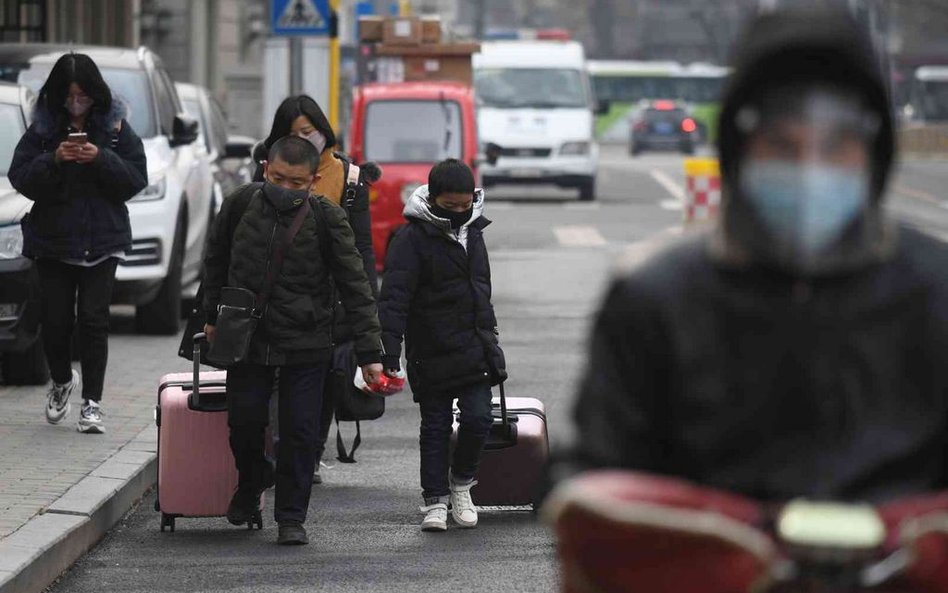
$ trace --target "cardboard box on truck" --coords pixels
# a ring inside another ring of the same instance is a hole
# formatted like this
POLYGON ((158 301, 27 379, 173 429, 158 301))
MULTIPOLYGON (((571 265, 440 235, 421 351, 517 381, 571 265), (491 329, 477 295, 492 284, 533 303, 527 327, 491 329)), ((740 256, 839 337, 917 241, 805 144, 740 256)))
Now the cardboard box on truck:
POLYGON ((473 84, 473 73, 471 56, 479 51, 480 45, 476 43, 452 43, 448 44, 433 44, 408 47, 401 46, 379 45, 375 47, 375 54, 379 60, 386 58, 398 58, 404 61, 404 81, 458 81, 469 85, 473 84))
POLYGON ((473 81, 473 71, 470 59, 454 56, 441 56, 437 57, 404 57, 404 69, 405 81, 411 82, 418 81, 456 81, 470 85, 473 81))
POLYGON ((373 43, 382 41, 384 32, 384 18, 377 16, 367 16, 359 18, 358 28, 359 30, 359 38, 361 43, 373 43))
POLYGON ((436 44, 442 42, 442 29, 441 18, 438 16, 422 16, 422 44, 436 44))
POLYGON ((402 45, 413 46, 420 45, 422 41, 422 23, 420 18, 415 16, 409 16, 386 19, 383 24, 383 43, 387 45, 402 45))

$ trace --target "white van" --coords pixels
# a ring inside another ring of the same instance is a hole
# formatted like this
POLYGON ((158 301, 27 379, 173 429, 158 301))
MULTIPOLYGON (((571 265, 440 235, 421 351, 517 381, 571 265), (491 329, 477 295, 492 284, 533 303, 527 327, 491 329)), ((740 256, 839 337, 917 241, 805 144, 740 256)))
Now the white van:
POLYGON ((596 104, 588 78, 583 47, 576 41, 503 41, 483 43, 480 54, 474 54, 475 83, 478 105, 478 131, 481 145, 492 143, 500 146, 500 157, 496 165, 481 165, 482 182, 486 186, 502 183, 527 184, 552 184, 562 187, 578 188, 580 200, 594 200, 599 150, 594 133, 594 116, 608 106, 596 104))

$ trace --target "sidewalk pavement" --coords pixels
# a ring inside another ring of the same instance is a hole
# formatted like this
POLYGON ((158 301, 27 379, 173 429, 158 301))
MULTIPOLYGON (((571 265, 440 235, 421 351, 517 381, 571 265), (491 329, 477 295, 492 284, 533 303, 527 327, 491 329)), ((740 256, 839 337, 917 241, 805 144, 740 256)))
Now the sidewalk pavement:
POLYGON ((0 384, 0 593, 29 593, 42 591, 104 535, 157 480, 157 434, 153 417, 160 375, 189 370, 189 363, 177 357, 178 337, 139 336, 133 333, 134 320, 127 307, 113 310, 109 365, 102 402, 106 435, 82 435, 75 430, 81 396, 74 392, 70 416, 58 427, 47 424, 44 413, 47 386, 11 387, 0 384))

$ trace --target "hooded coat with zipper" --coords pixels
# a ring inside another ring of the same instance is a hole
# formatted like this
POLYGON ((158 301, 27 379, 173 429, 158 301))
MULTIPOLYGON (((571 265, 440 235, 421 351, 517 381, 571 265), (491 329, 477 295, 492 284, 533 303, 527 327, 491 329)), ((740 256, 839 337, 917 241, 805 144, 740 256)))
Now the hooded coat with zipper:
POLYGON ((586 468, 616 467, 672 475, 766 500, 784 500, 795 497, 878 501, 948 487, 948 270, 948 251, 943 244, 911 229, 887 226, 880 207, 894 152, 888 102, 868 41, 847 18, 833 14, 778 13, 760 18, 738 50, 739 61, 723 104, 719 145, 725 191, 721 222, 716 233, 683 241, 614 281, 593 328, 589 361, 574 410, 578 428, 576 442, 554 467, 554 480, 586 468), (743 140, 734 123, 735 114, 755 91, 781 77, 813 77, 832 80, 857 88, 883 123, 872 153, 873 196, 858 232, 848 232, 820 270, 804 275, 780 265, 761 240, 760 226, 738 190, 743 140))
POLYGON ((87 127, 88 141, 99 149, 98 157, 90 163, 56 162, 55 151, 68 135, 68 121, 38 104, 34 110, 34 121, 17 145, 8 174, 12 186, 35 204, 22 222, 24 240, 23 255, 32 258, 92 260, 131 248, 131 229, 126 202, 147 186, 146 158, 142 142, 126 120, 127 107, 119 98, 113 97, 111 109, 103 114, 94 111, 89 115, 87 127))
POLYGON ((483 382, 495 385, 506 379, 504 355, 499 345, 496 319, 491 301, 491 282, 489 261, 482 230, 491 223, 483 217, 484 193, 478 189, 474 202, 471 220, 459 229, 452 229, 450 222, 434 215, 428 202, 428 186, 421 186, 411 197, 404 211, 408 223, 393 237, 386 260, 386 272, 380 296, 379 315, 383 330, 383 365, 387 368, 400 368, 401 339, 405 340, 408 378, 416 398, 430 396, 455 397, 457 389, 483 382))
MULTIPOLYGON (((286 252, 282 269, 273 286, 269 302, 252 340, 247 362, 273 366, 329 363, 334 339, 332 323, 334 307, 334 295, 338 292, 347 310, 356 335, 355 346, 358 363, 363 365, 380 361, 380 331, 374 298, 344 212, 326 199, 310 197, 312 212, 286 252), (328 241, 319 237, 323 227, 330 236, 328 241), (323 245, 329 246, 331 253, 324 253, 323 245), (315 218, 324 216, 325 226, 315 218)), ((252 184, 237 189, 224 202, 212 229, 205 258, 204 311, 210 325, 216 320, 221 290, 225 286, 244 288, 256 293, 261 292, 272 252, 286 235, 301 204, 298 192, 286 192, 270 184, 252 184)))

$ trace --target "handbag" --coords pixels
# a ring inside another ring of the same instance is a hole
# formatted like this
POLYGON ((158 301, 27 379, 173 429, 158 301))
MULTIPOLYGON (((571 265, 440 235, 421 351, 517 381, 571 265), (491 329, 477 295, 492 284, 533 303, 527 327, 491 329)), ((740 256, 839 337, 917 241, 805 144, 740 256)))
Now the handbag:
POLYGON ((255 295, 252 291, 244 288, 224 286, 221 290, 221 298, 218 308, 218 316, 215 326, 215 336, 209 347, 207 356, 209 361, 225 368, 246 360, 252 339, 260 320, 265 312, 274 283, 280 272, 287 250, 299 232, 306 218, 311 212, 310 200, 306 199, 298 210, 284 239, 271 254, 264 283, 260 292, 255 295))
POLYGON ((383 415, 385 410, 385 398, 380 395, 366 393, 355 386, 353 379, 357 366, 352 342, 348 342, 335 346, 333 366, 325 388, 332 392, 326 395, 334 398, 337 448, 337 459, 343 463, 355 463, 355 453, 361 444, 361 421, 375 420, 383 415), (352 449, 347 451, 339 426, 340 421, 356 423, 357 432, 352 444, 352 449))

